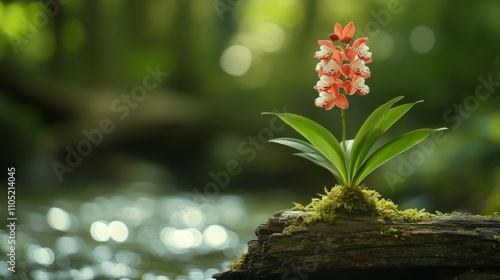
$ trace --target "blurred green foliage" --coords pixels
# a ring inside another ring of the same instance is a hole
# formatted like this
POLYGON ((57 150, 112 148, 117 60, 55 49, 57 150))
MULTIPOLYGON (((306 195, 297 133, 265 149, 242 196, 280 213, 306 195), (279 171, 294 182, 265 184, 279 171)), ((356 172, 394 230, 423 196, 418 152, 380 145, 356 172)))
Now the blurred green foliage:
MULTIPOLYGON (((175 180, 180 185, 202 187, 211 180, 209 172, 223 170, 229 160, 237 160, 243 171, 232 178, 227 192, 272 187, 303 193, 305 203, 326 185, 333 186, 335 180, 328 173, 299 158, 292 158, 288 149, 262 141, 272 138, 260 132, 271 124, 268 116, 260 116, 260 112, 285 109, 313 119, 340 135, 340 110, 327 111, 314 107, 316 75, 314 53, 318 48, 316 40, 327 39, 337 21, 343 25, 354 20, 359 35, 366 35, 373 55, 369 96, 349 96, 351 106, 347 112, 348 137, 352 138, 370 111, 395 96, 405 95, 405 102, 426 100, 386 134, 397 135, 415 127, 449 127, 446 138, 420 160, 413 149, 387 164, 364 180, 367 186, 408 207, 425 207, 442 211, 459 210, 478 212, 498 211, 500 207, 500 100, 498 96, 500 76, 500 17, 500 2, 492 0, 470 1, 439 1, 379 0, 375 1, 225 0, 206 1, 162 0, 134 1, 0 1, 0 126, 2 130, 2 166, 15 165, 33 186, 58 186, 51 163, 65 160, 67 144, 73 147, 83 140, 82 129, 96 129, 100 120, 108 116, 116 125, 115 131, 104 136, 103 142, 70 173, 64 174, 67 181, 92 180, 128 181, 137 180, 175 180), (169 76, 121 121, 110 109, 110 103, 142 83, 148 66, 168 72, 169 76), (413 156, 414 170, 403 174, 397 170, 413 156), (481 100, 476 95, 478 86, 484 84, 480 79, 494 81, 481 89, 481 100), (240 146, 254 149, 255 155, 241 153, 240 146), (387 180, 388 172, 400 177, 396 180, 387 180), (251 137, 256 137, 259 146, 251 146, 251 137), (228 47, 240 45, 230 53, 228 47)), ((274 137, 290 135, 292 129, 274 133, 274 137)))

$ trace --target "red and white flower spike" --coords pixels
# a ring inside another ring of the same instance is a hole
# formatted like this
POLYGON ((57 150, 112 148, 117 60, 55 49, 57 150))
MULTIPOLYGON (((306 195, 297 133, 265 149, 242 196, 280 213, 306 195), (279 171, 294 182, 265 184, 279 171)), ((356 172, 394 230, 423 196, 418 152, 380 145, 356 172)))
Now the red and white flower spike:
POLYGON ((338 92, 342 86, 345 90, 346 94, 351 95, 357 92, 361 95, 365 95, 369 93, 370 89, 365 83, 365 79, 371 76, 370 70, 365 64, 371 62, 372 54, 366 44, 368 38, 359 38, 350 46, 355 29, 352 22, 343 28, 339 23, 335 24, 335 32, 329 35, 330 40, 319 40, 320 50, 315 53, 314 57, 320 60, 315 69, 318 73, 320 79, 313 88, 318 90, 320 95, 315 101, 315 105, 324 108, 328 110, 334 107, 335 105, 343 109, 347 109, 349 104, 345 95, 338 92), (336 46, 335 42, 341 40, 341 46, 336 46), (342 74, 346 77, 343 80, 339 79, 342 74), (343 65, 343 60, 350 61, 343 65))

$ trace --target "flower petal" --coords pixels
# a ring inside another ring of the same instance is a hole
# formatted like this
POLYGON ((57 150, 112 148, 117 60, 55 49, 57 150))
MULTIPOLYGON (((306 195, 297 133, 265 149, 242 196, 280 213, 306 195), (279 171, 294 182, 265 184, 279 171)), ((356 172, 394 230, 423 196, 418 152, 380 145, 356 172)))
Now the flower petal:
POLYGON ((339 107, 343 109, 347 109, 349 105, 347 98, 343 95, 338 95, 335 101, 335 104, 339 107))
POLYGON ((342 66, 341 70, 342 74, 346 77, 350 77, 352 71, 351 70, 350 66, 347 64, 346 64, 342 66))
POLYGON ((341 53, 340 52, 336 52, 333 54, 333 58, 337 64, 341 65, 343 60, 342 57, 341 53))
POLYGON ((347 48, 345 52, 345 57, 346 55, 347 60, 351 60, 352 57, 356 55, 356 54, 350 47, 348 48, 347 48))
POLYGON ((336 23, 335 28, 335 35, 336 33, 340 40, 341 39, 343 38, 343 30, 342 26, 338 23, 336 23))
POLYGON ((365 37, 364 38, 360 38, 355 41, 353 45, 353 47, 354 49, 359 47, 359 46, 364 43, 369 39, 365 37))
POLYGON ((340 77, 341 73, 341 71, 337 71, 333 76, 329 76, 333 79, 336 80, 340 77))
POLYGON ((331 92, 333 95, 334 96, 340 95, 339 94, 339 88, 337 84, 333 84, 331 88, 331 92))
POLYGON ((318 40, 318 43, 320 46, 325 45, 333 49, 335 49, 335 47, 333 43, 331 41, 327 40, 318 40))
POLYGON ((352 86, 352 82, 350 81, 346 81, 343 86, 346 93, 350 95, 354 94, 355 90, 352 86))
POLYGON ((343 31, 343 37, 353 37, 355 30, 355 28, 353 22, 350 22, 345 28, 343 31))

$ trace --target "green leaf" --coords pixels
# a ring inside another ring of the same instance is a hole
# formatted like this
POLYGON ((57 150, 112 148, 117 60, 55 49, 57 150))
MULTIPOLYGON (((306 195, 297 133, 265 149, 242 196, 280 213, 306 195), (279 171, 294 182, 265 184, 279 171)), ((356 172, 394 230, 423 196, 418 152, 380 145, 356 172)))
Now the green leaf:
POLYGON ((322 167, 326 169, 332 173, 338 181, 341 181, 341 178, 338 172, 333 165, 330 160, 315 147, 311 144, 305 141, 299 139, 289 138, 278 138, 269 140, 269 142, 273 142, 294 148, 304 153, 297 153, 293 154, 311 161, 317 165, 322 167))
POLYGON ((355 176, 363 162, 364 162, 367 155, 372 148, 380 137, 415 104, 422 101, 417 101, 417 102, 405 104, 396 107, 389 110, 382 119, 378 123, 371 134, 370 134, 365 143, 360 149, 359 155, 354 167, 353 171, 353 175, 355 176))
POLYGON ((330 160, 315 147, 311 144, 305 141, 299 139, 289 138, 275 138, 277 139, 272 139, 268 141, 280 144, 294 148, 306 154, 310 155, 314 158, 320 161, 329 166, 334 167, 330 160))
POLYGON ((313 121, 304 117, 295 114, 287 113, 262 113, 265 114, 272 114, 279 117, 303 136, 323 154, 333 164, 334 168, 338 171, 340 180, 338 181, 342 185, 347 185, 347 175, 345 162, 342 150, 337 140, 330 132, 320 125, 313 121))
POLYGON ((387 161, 422 141, 423 140, 432 133, 436 131, 442 130, 447 128, 441 128, 439 129, 422 129, 413 131, 400 136, 394 139, 383 146, 373 153, 366 161, 362 166, 358 173, 355 177, 353 182, 356 186, 361 183, 364 178, 375 169, 387 161))
POLYGON ((292 155, 295 155, 304 158, 311 161, 312 162, 317 165, 326 169, 331 172, 338 181, 342 180, 341 179, 339 174, 332 165, 328 165, 324 162, 320 160, 317 159, 314 154, 300 153, 296 153, 292 155))
MULTIPOLYGON (((370 136, 377 126, 379 122, 383 119, 392 105, 404 97, 400 96, 393 99, 379 107, 369 116, 358 132, 354 140, 354 143, 351 152, 349 163, 349 171, 348 173, 351 180, 355 174, 355 165, 359 166, 365 159, 358 157, 363 149, 371 149, 371 147, 367 147, 368 142, 370 136)), ((352 187, 352 182, 350 182, 352 187)))
POLYGON ((276 143, 291 147, 296 149, 305 153, 312 153, 317 152, 321 155, 326 159, 313 145, 303 140, 292 138, 275 138, 268 141, 271 142, 276 143))

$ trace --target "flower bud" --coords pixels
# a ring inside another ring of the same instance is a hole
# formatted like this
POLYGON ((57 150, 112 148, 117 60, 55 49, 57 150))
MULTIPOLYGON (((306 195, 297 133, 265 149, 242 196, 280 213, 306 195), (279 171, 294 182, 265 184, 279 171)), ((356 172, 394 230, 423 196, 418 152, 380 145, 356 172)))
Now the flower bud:
POLYGON ((339 36, 337 34, 333 33, 332 32, 329 36, 330 40, 333 42, 337 41, 338 39, 339 41, 339 36))
POLYGON ((348 44, 352 41, 352 37, 346 36, 342 39, 342 43, 344 44, 348 44))

